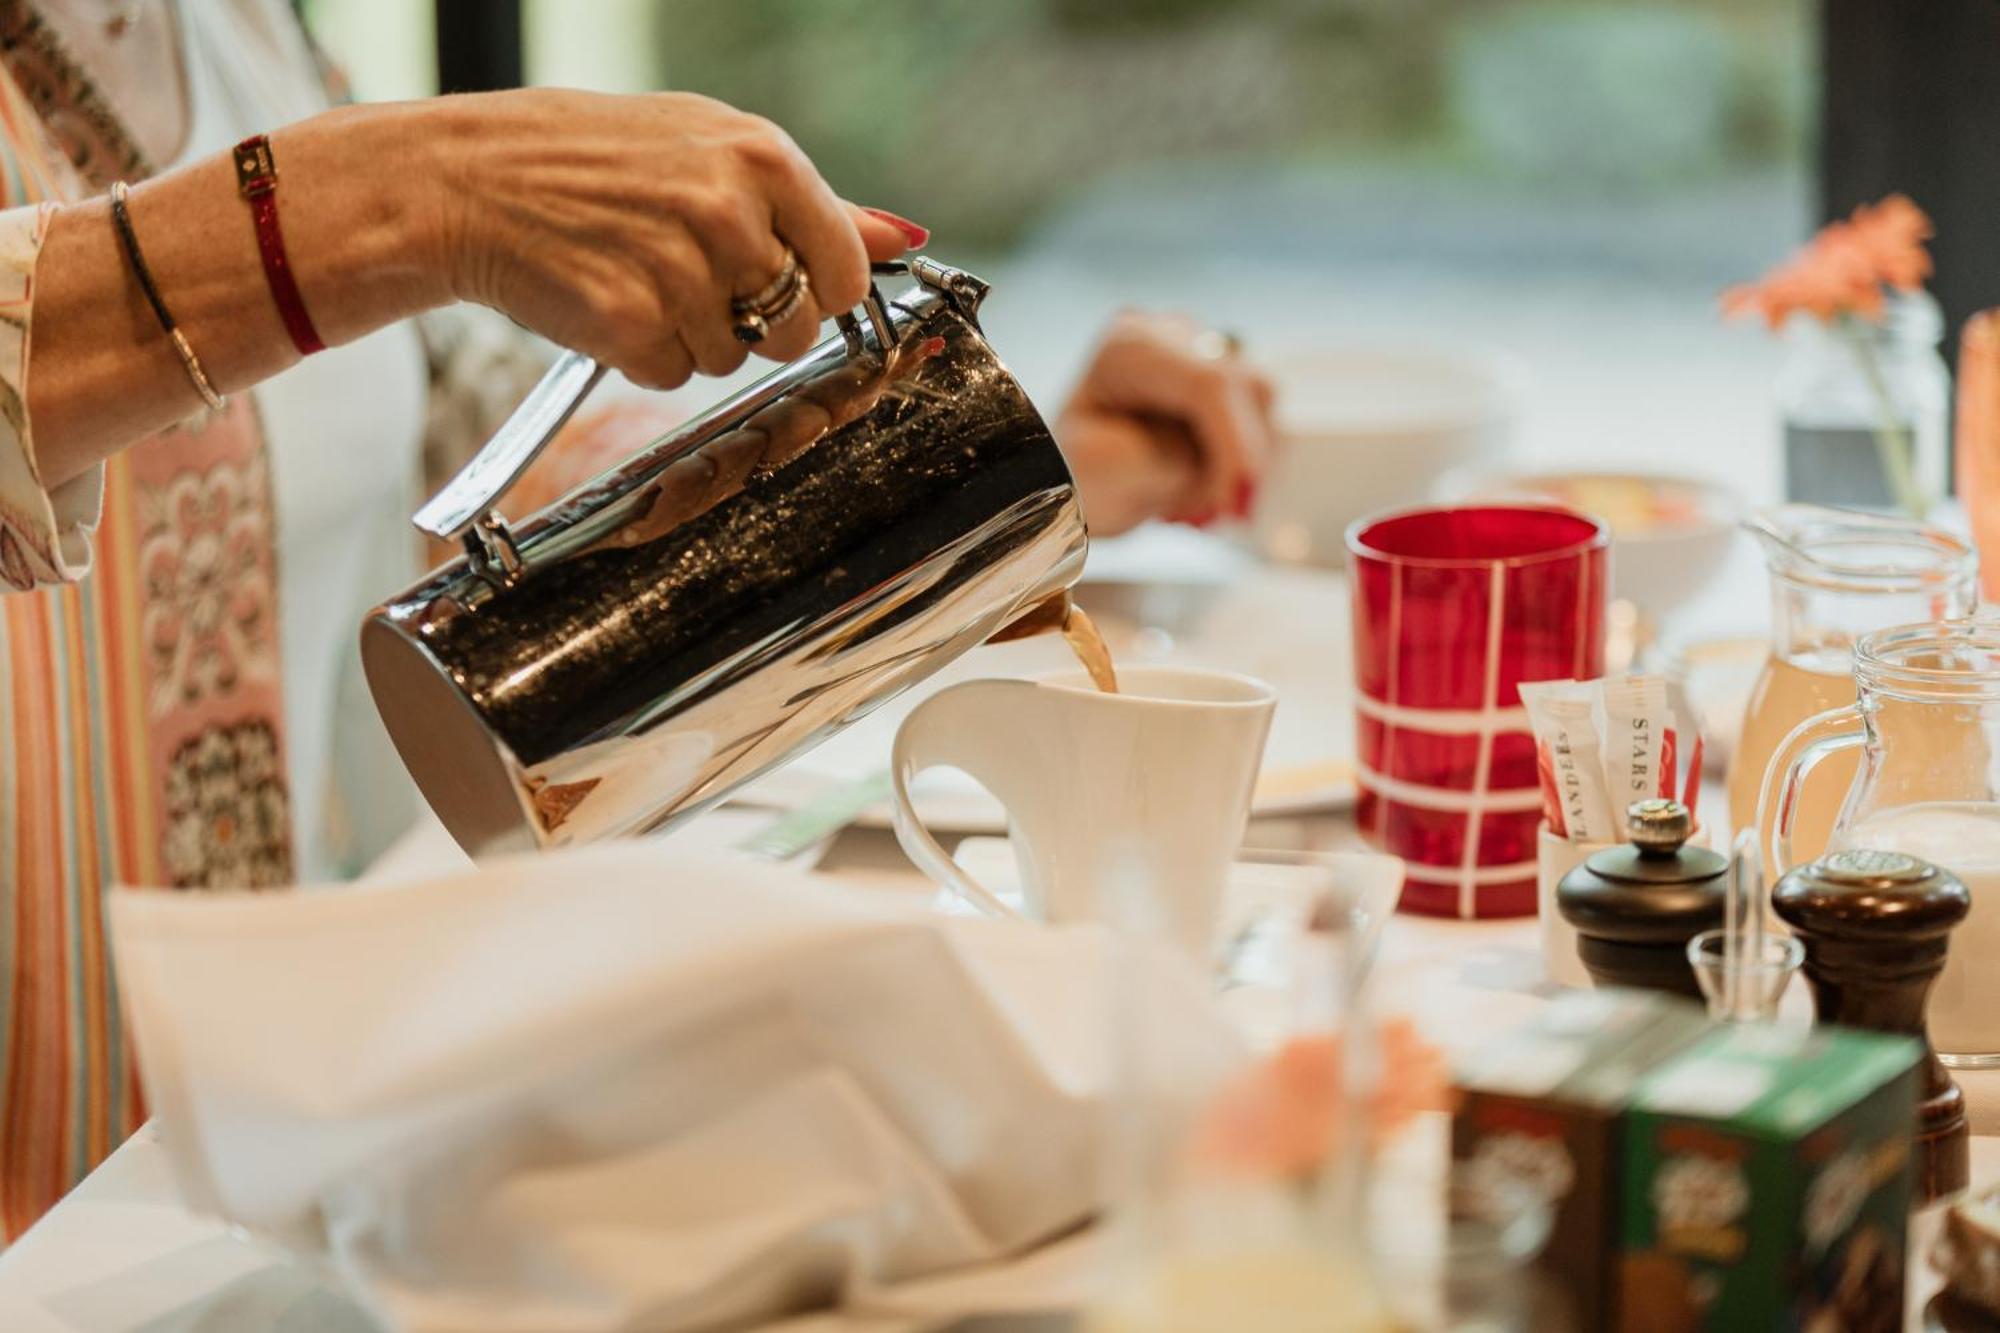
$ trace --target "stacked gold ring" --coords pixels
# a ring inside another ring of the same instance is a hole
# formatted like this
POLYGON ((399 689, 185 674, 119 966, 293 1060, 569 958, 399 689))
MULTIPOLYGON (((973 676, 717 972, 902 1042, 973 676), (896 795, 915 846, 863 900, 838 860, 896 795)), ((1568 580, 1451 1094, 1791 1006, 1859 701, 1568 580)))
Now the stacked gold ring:
POLYGON ((788 318, 799 309, 809 289, 809 280, 794 251, 787 246, 780 271, 763 289, 751 296, 732 299, 731 307, 734 335, 740 341, 751 344, 763 341, 772 326, 788 318))

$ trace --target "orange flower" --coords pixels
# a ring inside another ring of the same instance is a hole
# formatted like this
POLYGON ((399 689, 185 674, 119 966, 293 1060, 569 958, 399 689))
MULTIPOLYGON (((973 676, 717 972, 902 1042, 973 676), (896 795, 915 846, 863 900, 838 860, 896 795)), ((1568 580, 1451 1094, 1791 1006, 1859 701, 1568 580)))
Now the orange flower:
POLYGON ((1796 254, 1754 283, 1735 286, 1722 295, 1723 310, 1733 316, 1755 311, 1775 330, 1795 313, 1807 313, 1824 322, 1845 314, 1878 319, 1884 307, 1883 286, 1914 291, 1932 273, 1932 264, 1924 243, 1933 233, 1929 218, 1908 197, 1898 194, 1856 209, 1849 220, 1830 223, 1796 254))
POLYGON ((1924 243, 1935 234, 1929 217, 1907 197, 1899 194, 1887 197, 1876 205, 1856 208, 1851 225, 1857 241, 1866 251, 1882 282, 1903 290, 1916 290, 1932 273, 1933 267, 1924 243))
MULTIPOLYGON (((1342 1039, 1335 1033, 1294 1038, 1249 1071, 1218 1098, 1195 1135, 1195 1160, 1233 1175, 1296 1177, 1314 1172, 1337 1146, 1341 1127, 1342 1039)), ((1380 1036, 1381 1077, 1364 1113, 1377 1145, 1386 1140, 1423 1110, 1447 1109, 1450 1101, 1444 1059, 1405 1019, 1385 1023, 1380 1036)))

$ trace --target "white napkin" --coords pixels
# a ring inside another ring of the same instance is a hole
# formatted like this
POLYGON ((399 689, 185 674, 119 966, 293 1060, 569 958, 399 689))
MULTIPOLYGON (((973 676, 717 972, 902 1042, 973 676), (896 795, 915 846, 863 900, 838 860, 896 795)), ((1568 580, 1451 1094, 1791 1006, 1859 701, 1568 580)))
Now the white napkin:
POLYGON ((1241 1058, 1241 1046, 1197 973, 1167 951, 1117 963, 1104 933, 957 918, 736 858, 672 856, 640 841, 499 863, 441 880, 305 894, 222 897, 121 891, 112 902, 114 941, 148 1091, 187 1201, 333 1265, 391 1328, 489 1333, 729 1327, 816 1306, 863 1306, 880 1289, 1027 1252, 1085 1221, 1102 1200, 1104 1105, 1120 1062, 1143 1069, 1151 1123, 1171 1127, 1241 1058), (1141 1058, 1119 1062, 1109 1029, 1114 977, 1149 1019, 1141 1058))

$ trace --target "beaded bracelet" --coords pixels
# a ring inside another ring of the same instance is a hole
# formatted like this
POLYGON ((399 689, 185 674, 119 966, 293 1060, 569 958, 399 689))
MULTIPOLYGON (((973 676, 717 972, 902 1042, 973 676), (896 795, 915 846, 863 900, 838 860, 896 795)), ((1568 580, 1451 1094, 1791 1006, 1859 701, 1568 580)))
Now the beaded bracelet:
POLYGON ((177 326, 164 301, 145 262, 128 210, 129 189, 125 182, 119 181, 112 185, 110 193, 111 214, 125 254, 136 279, 164 331, 181 359, 189 379, 209 409, 219 412, 224 406, 224 399, 214 388, 187 339, 177 326))

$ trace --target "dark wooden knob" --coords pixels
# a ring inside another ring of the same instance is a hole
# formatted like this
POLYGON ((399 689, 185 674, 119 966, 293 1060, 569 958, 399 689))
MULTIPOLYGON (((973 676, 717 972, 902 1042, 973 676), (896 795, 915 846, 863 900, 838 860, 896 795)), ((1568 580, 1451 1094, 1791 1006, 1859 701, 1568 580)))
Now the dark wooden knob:
POLYGON ((1596 985, 1653 988, 1700 1000, 1701 992, 1686 954, 1687 942, 1697 934, 1722 924, 1725 859, 1712 850, 1683 846, 1692 825, 1687 810, 1678 801, 1652 800, 1633 804, 1626 813, 1633 842, 1597 852, 1559 881, 1556 895, 1559 912, 1578 932, 1578 955, 1596 985))
POLYGON ((1950 932, 1970 911, 1969 892, 1957 878, 1919 859, 1894 852, 1855 849, 1833 853, 1784 877, 1772 892, 1773 908, 1799 937, 1806 951, 1804 970, 1821 1021, 1919 1038, 1927 1051, 1920 1077, 1918 1141, 1921 1192, 1926 1200, 1966 1187, 1969 1170, 1969 1135, 1963 1095, 1929 1046, 1925 1010, 1929 993, 1946 960, 1950 932))

